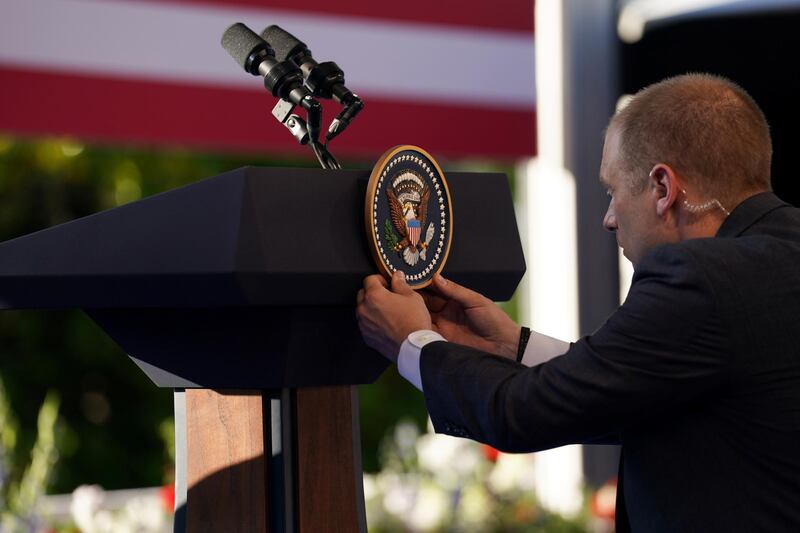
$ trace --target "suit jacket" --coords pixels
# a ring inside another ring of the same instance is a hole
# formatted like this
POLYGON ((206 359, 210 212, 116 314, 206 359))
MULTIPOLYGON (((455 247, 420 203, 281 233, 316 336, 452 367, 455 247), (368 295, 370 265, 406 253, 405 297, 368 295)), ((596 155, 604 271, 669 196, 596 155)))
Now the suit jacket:
POLYGON ((715 238, 697 239, 658 247, 639 263, 627 299, 596 332, 573 343, 567 353, 533 368, 452 343, 436 342, 423 347, 420 361, 421 379, 428 409, 437 432, 471 438, 510 452, 526 452, 617 436, 623 447, 624 466, 621 479, 630 527, 636 532, 800 531, 800 212, 767 192, 744 200, 726 219, 715 238))

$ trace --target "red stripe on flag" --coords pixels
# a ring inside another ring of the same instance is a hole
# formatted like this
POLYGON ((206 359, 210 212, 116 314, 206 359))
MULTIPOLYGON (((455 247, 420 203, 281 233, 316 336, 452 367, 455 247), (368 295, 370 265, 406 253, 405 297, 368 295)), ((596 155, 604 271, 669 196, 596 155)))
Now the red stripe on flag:
MULTIPOLYGON (((173 3, 185 3, 231 7, 235 6, 292 11, 305 15, 329 15, 381 19, 385 21, 403 21, 517 31, 532 33, 534 29, 534 0, 507 0, 500 2, 490 2, 476 1, 466 3, 452 0, 405 0, 401 3, 370 0, 306 0, 301 3, 294 0, 169 0, 173 3)), ((160 0, 147 0, 152 2, 167 3, 160 0)))
MULTIPOLYGON (((275 121, 270 112, 275 100, 266 92, 213 87, 56 74, 0 67, 0 84, 3 88, 3 97, 0 101, 0 130, 23 135, 68 135, 92 141, 151 144, 242 151, 308 153, 308 148, 297 146, 286 129, 275 121)), ((365 93, 366 108, 345 133, 331 144, 332 153, 374 158, 390 147, 399 144, 415 144, 441 156, 483 156, 509 158, 534 155, 535 149, 535 111, 531 109, 516 111, 473 106, 436 105, 374 98, 365 93)), ((326 123, 340 110, 335 103, 327 101, 326 123)))
POLYGON ((418 226, 415 227, 409 228, 409 236, 411 243, 412 246, 416 246, 419 241, 420 234, 422 229, 418 226))

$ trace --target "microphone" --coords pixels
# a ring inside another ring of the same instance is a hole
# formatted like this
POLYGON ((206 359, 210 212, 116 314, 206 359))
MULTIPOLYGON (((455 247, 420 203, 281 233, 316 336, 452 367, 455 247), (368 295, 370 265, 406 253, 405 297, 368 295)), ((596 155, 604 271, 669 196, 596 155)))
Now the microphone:
POLYGON ((276 25, 271 25, 262 31, 261 37, 273 47, 277 58, 284 61, 288 60, 298 65, 305 80, 305 84, 315 96, 328 99, 333 99, 343 106, 343 110, 339 114, 332 122, 326 135, 326 143, 341 133, 364 107, 363 101, 345 86, 344 73, 340 67, 332 61, 319 63, 314 59, 306 44, 276 25))
MULTIPOLYGON (((221 45, 235 61, 247 72, 253 75, 263 77, 265 86, 272 95, 288 102, 293 105, 299 105, 306 110, 308 121, 308 135, 313 143, 318 142, 321 128, 322 108, 309 89, 303 85, 303 74, 296 64, 285 58, 278 60, 274 51, 270 44, 242 23, 235 23, 226 29, 221 38, 221 45)), ((276 115, 293 133, 302 144, 302 131, 294 131, 298 125, 296 120, 289 120, 291 107, 288 112, 284 112, 281 116, 276 115)))

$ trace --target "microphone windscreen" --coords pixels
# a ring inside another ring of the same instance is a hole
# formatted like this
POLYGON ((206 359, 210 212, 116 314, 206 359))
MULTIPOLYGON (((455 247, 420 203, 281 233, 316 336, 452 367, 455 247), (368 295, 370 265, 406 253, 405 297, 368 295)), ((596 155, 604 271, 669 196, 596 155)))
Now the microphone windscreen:
POLYGON ((245 71, 251 72, 248 63, 248 58, 255 52, 268 49, 268 45, 260 36, 241 23, 235 23, 225 30, 221 39, 221 45, 229 54, 245 71))
POLYGON ((307 50, 307 46, 301 41, 296 38, 291 34, 276 25, 271 25, 262 31, 261 36, 275 51, 277 61, 284 61, 292 58, 297 54, 307 50))

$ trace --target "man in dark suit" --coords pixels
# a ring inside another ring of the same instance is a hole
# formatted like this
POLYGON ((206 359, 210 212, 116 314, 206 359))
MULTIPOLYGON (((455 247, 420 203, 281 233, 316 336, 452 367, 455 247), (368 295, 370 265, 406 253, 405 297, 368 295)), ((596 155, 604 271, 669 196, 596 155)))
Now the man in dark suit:
POLYGON ((800 531, 800 268, 800 212, 770 193, 771 140, 761 109, 739 86, 710 75, 686 75, 662 81, 641 91, 610 121, 600 174, 611 200, 604 222, 636 269, 626 302, 594 333, 568 345, 533 333, 526 347, 526 334, 483 296, 438 277, 433 294, 420 296, 397 274, 389 285, 379 276, 368 277, 358 296, 358 319, 366 341, 398 364, 402 374, 422 390, 436 431, 474 439, 511 452, 542 450, 571 443, 615 441, 623 446, 617 519, 619 531, 800 531))

